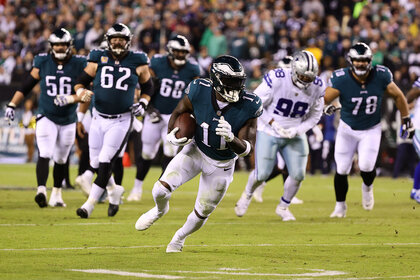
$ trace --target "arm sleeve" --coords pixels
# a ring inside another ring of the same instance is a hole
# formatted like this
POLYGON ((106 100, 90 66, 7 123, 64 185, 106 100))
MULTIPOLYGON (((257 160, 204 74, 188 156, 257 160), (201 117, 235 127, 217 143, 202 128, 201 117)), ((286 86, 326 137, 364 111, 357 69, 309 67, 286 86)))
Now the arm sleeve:
POLYGON ((324 104, 324 98, 320 98, 316 100, 316 101, 305 118, 305 119, 297 128, 298 134, 302 134, 306 133, 309 129, 313 128, 319 121, 322 115, 324 104))

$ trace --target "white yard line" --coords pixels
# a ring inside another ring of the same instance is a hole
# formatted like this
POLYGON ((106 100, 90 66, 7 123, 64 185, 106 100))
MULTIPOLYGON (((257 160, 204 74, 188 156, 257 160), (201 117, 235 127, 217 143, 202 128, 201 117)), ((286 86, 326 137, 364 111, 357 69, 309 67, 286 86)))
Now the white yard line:
POLYGON ((124 271, 120 271, 101 269, 90 269, 86 270, 78 269, 72 269, 69 271, 82 272, 86 273, 107 274, 125 276, 129 276, 141 278, 146 278, 151 279, 149 278, 166 279, 182 279, 186 277, 181 276, 161 275, 152 274, 144 273, 137 273, 124 271))
MULTIPOLYGON (((196 245, 185 245, 185 247, 320 247, 353 246, 367 246, 365 247, 374 246, 420 246, 420 243, 338 243, 336 244, 333 243, 329 244, 225 244, 203 245, 204 244, 196 245)), ((79 250, 86 250, 109 249, 128 249, 151 248, 155 248, 166 247, 166 245, 141 245, 137 246, 105 246, 83 247, 74 247, 52 248, 0 248, 0 251, 46 251, 79 250)))

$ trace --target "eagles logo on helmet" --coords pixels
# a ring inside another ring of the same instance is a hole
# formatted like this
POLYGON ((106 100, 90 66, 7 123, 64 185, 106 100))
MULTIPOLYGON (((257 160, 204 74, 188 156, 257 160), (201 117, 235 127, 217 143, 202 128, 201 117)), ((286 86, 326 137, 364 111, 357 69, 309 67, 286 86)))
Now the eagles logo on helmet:
POLYGON ((117 57, 121 57, 127 53, 131 44, 131 41, 133 36, 131 33, 130 29, 124 24, 120 23, 115 23, 112 27, 108 29, 107 33, 105 34, 105 38, 107 42, 109 50, 117 57), (111 38, 123 38, 126 42, 124 45, 120 43, 111 43, 111 38))
POLYGON ((178 35, 168 41, 167 46, 169 56, 177 66, 181 66, 185 64, 190 53, 191 49, 190 45, 188 41, 185 37, 181 35, 178 35))
POLYGON ((214 90, 222 96, 226 101, 231 102, 238 102, 240 94, 244 89, 245 85, 246 75, 243 67, 239 60, 232 56, 228 55, 223 55, 216 58, 213 62, 211 66, 210 73, 210 78, 213 84, 214 90))
POLYGON ((58 60, 64 60, 71 56, 71 50, 73 42, 70 32, 63 28, 60 28, 51 33, 51 34, 48 39, 48 41, 50 45, 50 49, 54 57, 58 60), (54 49, 54 45, 58 45, 59 44, 64 44, 68 47, 62 52, 54 49))
POLYGON ((348 53, 347 56, 347 60, 350 65, 353 72, 358 76, 363 76, 369 73, 370 70, 372 66, 372 52, 370 48, 367 44, 360 42, 358 42, 350 48, 348 53), (358 63, 357 68, 354 63, 355 61, 362 62, 367 62, 367 64, 359 64, 358 63))

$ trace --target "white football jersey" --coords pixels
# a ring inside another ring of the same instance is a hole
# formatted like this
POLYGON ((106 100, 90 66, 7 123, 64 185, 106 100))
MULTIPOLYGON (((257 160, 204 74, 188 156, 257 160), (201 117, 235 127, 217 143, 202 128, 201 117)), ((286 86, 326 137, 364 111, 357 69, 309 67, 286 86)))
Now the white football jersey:
POLYGON ((325 94, 326 85, 324 81, 318 77, 311 83, 307 89, 300 89, 293 84, 291 69, 285 69, 279 68, 270 71, 264 75, 263 80, 254 92, 261 98, 264 106, 264 110, 263 114, 258 120, 258 125, 257 129, 271 135, 276 136, 276 134, 268 122, 272 119, 280 124, 283 128, 297 127, 305 120, 309 118, 321 118, 317 115, 313 116, 309 114, 311 107, 315 105, 325 94))
MULTIPOLYGON (((420 129, 420 98, 417 98, 414 109, 413 108, 414 115, 413 122, 414 126, 416 129, 420 129)), ((413 87, 415 87, 420 88, 420 77, 414 82, 413 87)))

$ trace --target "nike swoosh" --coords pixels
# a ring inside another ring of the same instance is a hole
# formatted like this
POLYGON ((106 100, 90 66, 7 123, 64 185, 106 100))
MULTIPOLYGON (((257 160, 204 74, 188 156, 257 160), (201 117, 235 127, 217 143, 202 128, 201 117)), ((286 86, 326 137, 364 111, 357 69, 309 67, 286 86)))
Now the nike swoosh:
POLYGON ((233 168, 224 168, 224 171, 228 171, 229 170, 233 168))

